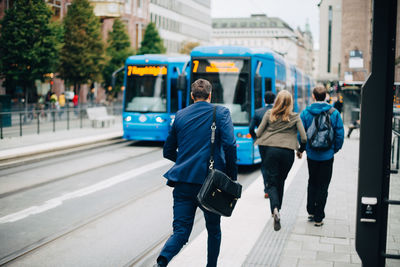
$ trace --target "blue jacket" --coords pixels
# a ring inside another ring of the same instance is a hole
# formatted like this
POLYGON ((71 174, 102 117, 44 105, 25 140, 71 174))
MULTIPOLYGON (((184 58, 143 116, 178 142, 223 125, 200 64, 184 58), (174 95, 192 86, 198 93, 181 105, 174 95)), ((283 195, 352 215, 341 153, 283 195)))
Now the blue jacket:
POLYGON ((273 104, 267 104, 267 105, 263 107, 256 110, 255 109, 255 113, 250 123, 249 130, 249 132, 253 139, 255 140, 257 139, 255 131, 255 127, 258 127, 260 124, 264 115, 266 112, 267 111, 273 107, 273 104))
MULTIPOLYGON (((199 101, 177 112, 175 118, 174 122, 164 145, 163 153, 164 157, 175 162, 174 166, 163 175, 168 179, 168 185, 173 185, 173 182, 182 182, 198 184, 203 184, 208 172, 210 149, 211 128, 213 117, 213 109, 214 105, 204 101, 199 101)), ((214 168, 223 171, 234 180, 237 180, 236 151, 236 140, 234 136, 233 124, 231 118, 229 110, 221 106, 217 106, 216 111, 216 133, 214 157, 214 168)))
MULTIPOLYGON (((339 112, 336 110, 330 115, 331 123, 335 133, 334 137, 334 141, 331 148, 326 151, 317 151, 310 148, 308 142, 306 146, 307 157, 313 160, 318 161, 323 161, 327 160, 332 159, 335 153, 339 151, 342 147, 344 140, 344 133, 343 122, 339 112)), ((315 102, 309 106, 301 113, 300 117, 304 125, 305 131, 309 128, 315 115, 319 114, 324 111, 328 111, 332 106, 325 102, 315 102)))

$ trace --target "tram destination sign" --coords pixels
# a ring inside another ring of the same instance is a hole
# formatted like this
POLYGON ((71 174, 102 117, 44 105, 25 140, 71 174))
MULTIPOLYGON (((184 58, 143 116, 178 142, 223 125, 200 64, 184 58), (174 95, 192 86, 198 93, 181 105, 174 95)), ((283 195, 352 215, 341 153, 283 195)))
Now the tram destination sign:
POLYGON ((248 71, 248 61, 239 59, 195 59, 193 61, 192 72, 195 73, 239 73, 248 71))
POLYGON ((167 73, 167 68, 166 66, 148 65, 143 66, 141 65, 130 65, 128 66, 127 67, 127 76, 137 75, 141 76, 146 75, 158 76, 159 75, 166 75, 167 73))

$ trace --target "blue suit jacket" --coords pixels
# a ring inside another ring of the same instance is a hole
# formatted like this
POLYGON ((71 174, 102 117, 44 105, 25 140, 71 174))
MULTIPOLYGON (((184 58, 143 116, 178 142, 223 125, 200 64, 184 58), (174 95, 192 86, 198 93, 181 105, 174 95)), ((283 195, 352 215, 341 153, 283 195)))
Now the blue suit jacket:
MULTIPOLYGON (((198 184, 203 184, 208 172, 210 149, 211 128, 213 117, 213 109, 214 105, 204 101, 199 101, 177 112, 175 118, 174 122, 164 145, 163 153, 164 157, 175 162, 174 166, 163 175, 169 180, 169 186, 176 182, 182 182, 198 184)), ((234 136, 233 125, 229 110, 221 106, 217 106, 216 111, 216 133, 214 159, 214 168, 223 171, 234 180, 237 180, 236 151, 236 141, 234 136)))

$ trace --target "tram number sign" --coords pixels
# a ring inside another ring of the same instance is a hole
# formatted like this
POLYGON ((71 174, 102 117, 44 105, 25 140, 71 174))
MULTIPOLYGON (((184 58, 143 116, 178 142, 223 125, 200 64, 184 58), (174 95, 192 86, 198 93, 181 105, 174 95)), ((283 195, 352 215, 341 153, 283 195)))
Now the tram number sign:
POLYGON ((147 66, 127 66, 127 76, 137 75, 141 76, 146 75, 151 75, 155 76, 162 75, 166 75, 167 73, 167 67, 163 66, 151 66, 145 65, 147 66))
POLYGON ((241 68, 243 64, 243 61, 217 60, 194 60, 193 63, 193 73, 201 72, 210 73, 239 73, 241 68))

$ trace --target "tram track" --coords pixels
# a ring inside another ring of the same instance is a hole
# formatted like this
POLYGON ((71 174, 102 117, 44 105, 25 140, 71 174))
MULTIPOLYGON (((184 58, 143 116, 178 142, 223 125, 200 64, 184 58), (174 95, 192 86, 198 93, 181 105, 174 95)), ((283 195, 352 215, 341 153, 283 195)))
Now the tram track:
MULTIPOLYGON (((23 187, 3 193, 0 194, 0 199, 9 196, 26 191, 32 189, 47 185, 67 179, 75 176, 78 175, 90 172, 100 167, 105 167, 110 166, 116 163, 116 162, 120 163, 126 161, 127 161, 144 156, 154 152, 156 149, 155 150, 151 150, 143 153, 127 157, 121 160, 121 159, 112 160, 106 163, 99 166, 98 165, 85 169, 65 175, 54 178, 50 180, 23 187)), ((118 143, 116 144, 124 143, 128 143, 133 144, 137 142, 132 143, 128 142, 116 142, 118 143)), ((82 151, 81 149, 80 151, 70 152, 71 153, 83 152, 82 151)), ((115 145, 116 143, 111 143, 108 145, 115 145)), ((119 150, 120 147, 115 148, 119 150)), ((40 165, 39 167, 35 167, 37 168, 41 167, 40 165)), ((11 173, 7 173, 8 175, 11 173)))
POLYGON ((132 141, 128 141, 120 138, 110 139, 106 140, 88 144, 83 144, 76 146, 43 152, 36 154, 31 154, 9 159, 4 159, 0 160, 0 170, 21 166, 27 164, 38 162, 49 158, 53 158, 65 156, 75 153, 107 146, 124 143, 132 143, 132 141))

